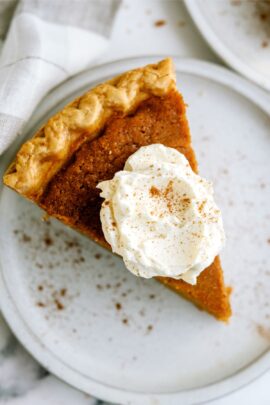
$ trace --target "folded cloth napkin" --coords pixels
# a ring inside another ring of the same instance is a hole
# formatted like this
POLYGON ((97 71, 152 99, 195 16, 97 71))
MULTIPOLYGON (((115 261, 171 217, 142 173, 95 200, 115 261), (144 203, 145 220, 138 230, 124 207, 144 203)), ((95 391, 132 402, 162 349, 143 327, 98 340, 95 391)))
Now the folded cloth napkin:
POLYGON ((103 53, 108 44, 113 21, 121 0, 21 0, 17 2, 13 0, 1 0, 0 7, 0 37, 8 28, 7 35, 0 56, 0 155, 22 131, 23 127, 40 101, 49 90, 69 77, 86 68, 103 53), (11 18, 11 22, 8 27, 8 19, 11 18))

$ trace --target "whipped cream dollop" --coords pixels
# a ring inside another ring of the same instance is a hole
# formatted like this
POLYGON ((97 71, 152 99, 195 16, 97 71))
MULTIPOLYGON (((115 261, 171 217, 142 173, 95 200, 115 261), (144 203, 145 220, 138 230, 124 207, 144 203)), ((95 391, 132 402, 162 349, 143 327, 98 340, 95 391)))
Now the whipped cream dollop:
POLYGON ((176 150, 159 144, 154 144, 140 149, 128 158, 123 171, 117 172, 112 180, 100 182, 97 187, 102 190, 101 195, 105 200, 102 205, 100 214, 102 226, 105 238, 114 252, 122 256, 126 267, 135 275, 147 278, 158 276, 165 276, 183 280, 191 284, 196 284, 197 277, 204 269, 210 265, 223 246, 225 239, 221 213, 214 200, 212 184, 193 172, 185 156, 176 150))

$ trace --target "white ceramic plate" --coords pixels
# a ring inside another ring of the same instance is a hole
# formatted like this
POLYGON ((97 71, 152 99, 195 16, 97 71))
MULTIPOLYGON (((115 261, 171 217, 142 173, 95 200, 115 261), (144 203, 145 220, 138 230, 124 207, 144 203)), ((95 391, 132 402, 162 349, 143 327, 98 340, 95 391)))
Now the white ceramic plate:
POLYGON ((259 7, 256 1, 236 0, 221 0, 217 1, 209 0, 185 0, 185 4, 198 28, 209 44, 226 63, 239 72, 266 89, 270 90, 270 5, 267 13, 259 7))
MULTIPOLYGON (((197 404, 225 394, 234 390, 262 374, 270 366, 270 309, 269 292, 270 274, 269 257, 270 187, 269 180, 270 164, 269 155, 270 151, 269 116, 265 108, 270 102, 263 91, 225 69, 201 61, 176 59, 178 86, 188 104, 188 115, 202 175, 212 179, 215 185, 217 200, 223 211, 228 242, 222 256, 226 280, 233 288, 232 303, 234 314, 228 325, 219 322, 154 281, 138 279, 128 273, 119 259, 56 221, 42 222, 40 210, 7 188, 1 189, 0 210, 1 308, 13 331, 29 351, 50 371, 76 387, 96 396, 113 402, 127 404, 197 404)), ((68 101, 94 84, 120 72, 161 58, 133 58, 101 66, 77 76, 50 93, 33 117, 26 132, 28 136, 45 120, 68 101)), ((14 149, 6 155, 1 164, 2 172, 14 153, 14 149)))

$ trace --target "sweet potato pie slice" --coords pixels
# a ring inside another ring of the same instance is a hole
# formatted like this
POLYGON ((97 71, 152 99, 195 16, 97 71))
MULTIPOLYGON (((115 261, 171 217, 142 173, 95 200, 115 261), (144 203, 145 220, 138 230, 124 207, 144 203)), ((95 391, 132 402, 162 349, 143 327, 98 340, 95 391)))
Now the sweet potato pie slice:
MULTIPOLYGON (((176 87, 175 76, 171 59, 166 59, 158 63, 127 72, 92 89, 72 102, 50 119, 36 134, 33 138, 24 143, 4 176, 4 183, 25 197, 36 203, 50 215, 79 231, 106 248, 110 248, 103 235, 100 220, 100 212, 102 201, 99 195, 100 191, 96 187, 99 182, 112 178, 116 172, 122 169, 128 157, 142 146, 159 143, 175 148, 186 156, 193 170, 198 171, 195 155, 191 145, 191 139, 183 100, 176 87)), ((157 278, 160 282, 221 320, 226 320, 230 317, 229 290, 224 284, 220 261, 217 256, 212 265, 202 272, 195 287, 183 281, 169 278, 157 278)))

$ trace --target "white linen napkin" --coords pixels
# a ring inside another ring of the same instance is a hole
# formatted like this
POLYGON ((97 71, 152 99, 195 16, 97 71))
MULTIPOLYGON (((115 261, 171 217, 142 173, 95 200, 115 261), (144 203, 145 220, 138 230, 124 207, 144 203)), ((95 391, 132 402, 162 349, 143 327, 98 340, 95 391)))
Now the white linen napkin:
POLYGON ((0 56, 0 156, 22 131, 23 127, 40 101, 49 90, 69 77, 86 68, 104 52, 108 44, 113 21, 122 0, 21 0, 17 2, 13 0, 2 0, 0 6, 0 36, 4 34, 8 27, 8 19, 12 18, 0 56))

